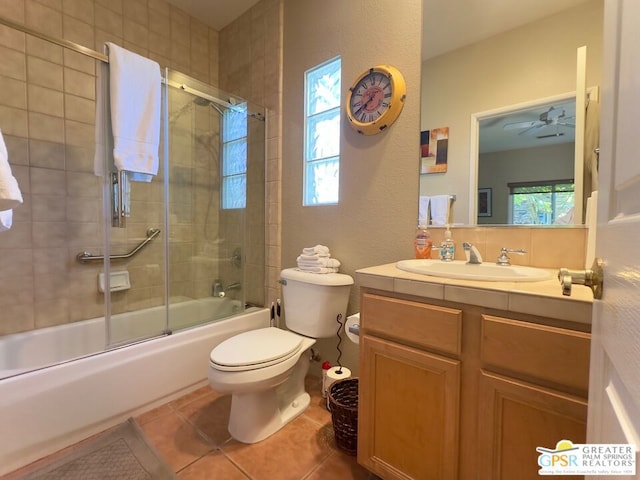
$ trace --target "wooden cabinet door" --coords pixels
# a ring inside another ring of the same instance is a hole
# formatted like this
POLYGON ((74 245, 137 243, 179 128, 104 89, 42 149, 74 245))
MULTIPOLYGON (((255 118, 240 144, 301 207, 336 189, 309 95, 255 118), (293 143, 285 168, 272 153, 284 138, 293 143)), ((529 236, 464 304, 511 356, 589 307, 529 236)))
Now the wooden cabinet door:
POLYGON ((364 334, 361 340, 359 395, 358 462, 385 479, 453 480, 457 478, 460 362, 364 334))
MULTIPOLYGON (((505 377, 481 371, 480 378, 478 433, 479 479, 506 480, 517 480, 539 479, 538 453, 536 447, 554 449, 558 441, 565 439, 577 443, 586 443, 587 403, 584 399, 505 377)), ((566 476, 561 478, 584 478, 582 477, 566 476)))

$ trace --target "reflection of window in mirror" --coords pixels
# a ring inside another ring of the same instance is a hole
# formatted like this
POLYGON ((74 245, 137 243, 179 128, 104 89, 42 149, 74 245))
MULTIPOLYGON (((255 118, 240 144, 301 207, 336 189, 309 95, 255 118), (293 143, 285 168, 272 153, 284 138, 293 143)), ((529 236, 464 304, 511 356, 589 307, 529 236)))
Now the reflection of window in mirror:
POLYGON ((574 184, 572 180, 559 180, 550 182, 509 183, 509 208, 508 223, 524 225, 531 224, 541 225, 564 224, 572 224, 574 207, 574 184))

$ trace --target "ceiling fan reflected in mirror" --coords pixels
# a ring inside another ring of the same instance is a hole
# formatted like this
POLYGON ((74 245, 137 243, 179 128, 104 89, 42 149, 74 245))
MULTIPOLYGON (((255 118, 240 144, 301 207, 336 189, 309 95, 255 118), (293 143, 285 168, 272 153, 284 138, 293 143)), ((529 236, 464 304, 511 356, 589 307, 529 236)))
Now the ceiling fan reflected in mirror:
POLYGON ((556 127, 556 132, 537 136, 537 138, 546 138, 554 136, 561 136, 565 134, 560 131, 560 127, 575 128, 575 116, 568 116, 566 110, 561 107, 550 106, 547 110, 543 111, 536 120, 507 123, 503 125, 503 130, 515 130, 522 129, 517 135, 533 135, 537 133, 543 133, 539 130, 545 127, 556 127))

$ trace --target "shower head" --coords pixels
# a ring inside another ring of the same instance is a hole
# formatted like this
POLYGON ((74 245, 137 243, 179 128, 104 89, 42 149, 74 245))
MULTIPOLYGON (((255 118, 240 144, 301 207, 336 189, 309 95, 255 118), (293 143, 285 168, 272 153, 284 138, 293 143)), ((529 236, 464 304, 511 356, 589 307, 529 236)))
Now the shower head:
POLYGON ((193 101, 194 104, 198 106, 209 106, 216 110, 220 115, 223 115, 223 111, 215 104, 209 100, 202 97, 196 96, 193 101))
POLYGON ((201 106, 211 105, 211 102, 208 100, 204 98, 196 96, 193 101, 196 105, 201 106))

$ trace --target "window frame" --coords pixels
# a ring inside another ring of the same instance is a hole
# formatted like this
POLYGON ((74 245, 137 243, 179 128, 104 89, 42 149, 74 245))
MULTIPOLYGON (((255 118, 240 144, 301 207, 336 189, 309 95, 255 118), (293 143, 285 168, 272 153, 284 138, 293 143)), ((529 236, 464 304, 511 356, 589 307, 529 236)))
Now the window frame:
POLYGON ((304 117, 303 122, 304 126, 303 131, 303 169, 302 202, 303 206, 315 206, 338 205, 340 196, 339 178, 341 151, 342 102, 342 57, 339 55, 320 63, 305 71, 304 76, 304 117), (309 80, 310 75, 322 69, 331 64, 338 62, 339 75, 338 90, 338 104, 334 107, 328 108, 324 110, 312 113, 308 112, 311 101, 310 83, 309 80), (331 112, 337 113, 338 125, 338 138, 337 142, 338 146, 336 154, 322 157, 308 158, 309 149, 310 119, 315 119, 326 115, 331 112), (311 165, 319 165, 323 162, 332 161, 334 158, 337 163, 338 176, 334 201, 311 201, 316 191, 308 192, 308 184, 309 180, 307 172, 311 165))

